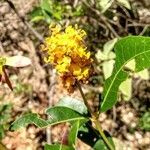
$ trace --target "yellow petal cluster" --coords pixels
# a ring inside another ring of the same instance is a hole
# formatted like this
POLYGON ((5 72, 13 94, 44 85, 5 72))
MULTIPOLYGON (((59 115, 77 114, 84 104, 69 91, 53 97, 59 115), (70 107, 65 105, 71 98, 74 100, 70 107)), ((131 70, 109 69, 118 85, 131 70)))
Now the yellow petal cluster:
POLYGON ((0 57, 0 76, 2 74, 3 70, 2 69, 6 62, 6 58, 2 57, 0 57))
POLYGON ((71 92, 74 88, 76 83, 76 81, 82 81, 82 82, 86 81, 89 76, 92 59, 90 57, 90 52, 87 52, 87 48, 84 42, 84 39, 87 33, 83 30, 79 29, 77 25, 74 26, 76 27, 70 26, 68 26, 63 32, 61 26, 57 25, 53 26, 53 24, 50 28, 51 32, 51 36, 46 38, 44 43, 46 44, 42 45, 42 50, 46 51, 47 55, 45 59, 47 63, 50 63, 54 65, 57 71, 60 75, 63 81, 64 86, 71 92))

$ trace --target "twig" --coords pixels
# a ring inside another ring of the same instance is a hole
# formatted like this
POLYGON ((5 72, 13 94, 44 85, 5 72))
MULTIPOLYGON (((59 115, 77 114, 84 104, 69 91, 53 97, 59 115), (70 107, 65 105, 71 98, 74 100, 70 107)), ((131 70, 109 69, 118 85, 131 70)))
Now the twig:
POLYGON ((143 35, 146 31, 148 29, 148 25, 146 25, 143 29, 141 33, 138 35, 143 35))
POLYGON ((13 8, 13 10, 21 21, 25 24, 30 31, 36 36, 34 37, 37 37, 42 44, 44 41, 43 37, 34 29, 32 27, 23 17, 21 17, 19 13, 18 12, 18 11, 14 5, 13 2, 12 2, 9 0, 5 0, 9 5, 12 10, 13 8))
POLYGON ((93 113, 90 107, 84 94, 81 87, 80 83, 77 81, 77 85, 78 87, 84 102, 84 103, 86 106, 91 116, 91 121, 95 124, 96 128, 99 132, 102 138, 106 144, 107 146, 110 150, 114 150, 114 148, 109 141, 103 131, 100 123, 98 119, 98 115, 99 116, 97 113, 93 113))
POLYGON ((4 49, 1 41, 0 42, 0 51, 2 55, 4 53, 4 49))
POLYGON ((128 24, 128 27, 136 26, 139 27, 137 26, 142 27, 148 26, 149 28, 150 26, 150 24, 140 23, 131 21, 134 23, 128 24))
POLYGON ((78 0, 74 0, 73 7, 75 8, 77 6, 78 2, 78 0))
POLYGON ((84 103, 87 107, 88 110, 91 115, 93 115, 92 109, 91 109, 89 105, 83 92, 81 86, 79 82, 77 80, 77 85, 83 99, 84 103))
POLYGON ((94 12, 95 12, 96 15, 99 16, 99 17, 109 29, 113 34, 114 36, 119 38, 119 35, 117 33, 109 23, 107 20, 108 19, 97 10, 92 7, 84 0, 83 1, 83 3, 90 9, 94 12))

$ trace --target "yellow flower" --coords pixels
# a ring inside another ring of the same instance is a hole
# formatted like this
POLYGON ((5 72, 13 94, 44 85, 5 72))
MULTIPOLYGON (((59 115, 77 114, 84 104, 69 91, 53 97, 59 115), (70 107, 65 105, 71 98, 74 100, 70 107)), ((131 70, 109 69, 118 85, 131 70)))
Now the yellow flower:
POLYGON ((56 70, 60 73, 64 73, 68 72, 68 68, 69 68, 71 62, 71 58, 67 56, 66 56, 62 58, 60 58, 57 62, 58 64, 56 66, 56 70))
POLYGON ((50 36, 45 39, 45 43, 46 44, 42 45, 42 50, 47 52, 47 55, 45 59, 47 63, 50 63, 54 65, 57 71, 60 75, 63 81, 64 87, 65 87, 71 92, 73 92, 77 81, 82 82, 86 81, 88 78, 90 74, 92 59, 90 58, 91 54, 90 52, 87 52, 87 48, 85 44, 84 39, 87 33, 83 30, 79 29, 77 25, 76 24, 74 28, 73 26, 68 26, 63 32, 59 25, 53 26, 55 25, 51 25, 50 27, 51 31, 51 36, 50 36))

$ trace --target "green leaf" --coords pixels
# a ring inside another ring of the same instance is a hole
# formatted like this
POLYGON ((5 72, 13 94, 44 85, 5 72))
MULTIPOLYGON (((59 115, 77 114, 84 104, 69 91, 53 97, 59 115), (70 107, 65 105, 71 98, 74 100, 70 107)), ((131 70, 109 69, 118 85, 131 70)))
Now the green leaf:
POLYGON ((150 112, 145 112, 141 118, 140 117, 139 125, 141 129, 148 131, 150 131, 150 112))
POLYGON ((42 0, 40 5, 43 10, 45 10, 50 13, 52 12, 52 6, 51 8, 52 4, 52 1, 50 0, 42 0))
POLYGON ((10 104, 2 104, 4 105, 0 105, 0 124, 4 125, 10 118, 12 109, 12 105, 10 104))
POLYGON ((27 125, 32 124, 32 123, 41 128, 42 127, 46 127, 48 124, 46 121, 40 118, 39 117, 37 114, 33 113, 29 113, 29 114, 24 115, 12 123, 11 127, 9 128, 12 130, 16 130, 22 127, 26 127, 27 125))
MULTIPOLYGON (((104 142, 99 133, 96 129, 93 128, 91 122, 88 122, 86 123, 80 127, 78 134, 78 138, 88 145, 92 147, 95 150, 109 150, 106 146, 105 142, 104 142)), ((115 147, 114 142, 113 144, 112 137, 107 133, 109 132, 105 132, 105 134, 111 144, 115 147)))
POLYGON ((30 15, 32 19, 33 18, 37 16, 41 16, 42 15, 42 11, 41 7, 36 7, 31 11, 30 15))
POLYGON ((52 19, 51 14, 50 14, 43 10, 43 15, 45 19, 45 20, 49 25, 51 23, 52 19))
POLYGON ((67 107, 61 106, 57 106, 47 109, 46 113, 51 116, 50 117, 50 118, 47 122, 49 123, 47 124, 53 125, 65 122, 69 122, 77 120, 86 120, 86 118, 81 114, 76 111, 73 110, 67 107))
POLYGON ((74 110, 80 113, 81 114, 85 114, 86 115, 88 113, 87 108, 84 103, 83 101, 79 100, 76 99, 68 96, 67 96, 65 97, 64 97, 61 99, 60 100, 56 105, 57 106, 64 106, 74 110))
POLYGON ((44 150, 76 150, 74 148, 64 145, 58 144, 50 145, 46 144, 44 147, 44 150))
POLYGON ((38 22, 45 19, 45 17, 43 16, 36 16, 32 18, 31 21, 32 22, 38 22))
POLYGON ((1 141, 5 134, 5 131, 3 130, 5 130, 3 126, 3 125, 0 124, 0 139, 1 141))
MULTIPOLYGON (((99 150, 100 147, 101 149, 102 150, 110 150, 108 148, 102 139, 100 139, 94 144, 93 149, 95 150, 99 150)), ((108 141, 114 146, 112 147, 115 147, 113 142, 112 137, 111 138, 107 132, 105 132, 103 133, 108 134, 107 137, 108 141)))
POLYGON ((69 145, 75 147, 76 143, 77 136, 80 125, 80 120, 76 120, 78 121, 74 122, 74 124, 73 124, 70 132, 69 133, 68 139, 69 143, 69 145))
POLYGON ((135 59, 136 65, 135 69, 137 72, 149 67, 150 65, 150 59, 149 61, 150 55, 150 39, 149 37, 135 36, 129 36, 118 41, 115 46, 116 60, 113 71, 113 73, 106 81, 104 86, 104 90, 102 98, 103 98, 103 102, 102 102, 100 110, 103 112, 106 111, 112 107, 117 101, 117 95, 120 84, 127 79, 129 73, 124 71, 124 66, 130 61, 134 59, 135 59))
POLYGON ((41 119, 37 114, 32 113, 24 115, 18 119, 12 124, 11 129, 12 130, 16 130, 20 128, 20 127, 24 127, 28 125, 28 124, 32 124, 32 123, 39 127, 45 127, 48 125, 53 125, 65 122, 69 122, 76 121, 81 120, 79 121, 84 121, 88 120, 86 117, 87 110, 83 102, 79 101, 75 99, 72 99, 68 97, 67 97, 63 99, 57 104, 57 106, 50 108, 47 109, 46 112, 50 117, 50 119, 46 120, 41 119), (76 103, 76 107, 75 105, 76 103), (78 106, 78 110, 77 108, 78 106), (84 114, 81 114, 82 113, 84 114))
POLYGON ((31 22, 37 22, 44 19, 43 13, 41 7, 35 7, 31 13, 29 14, 31 19, 31 22))

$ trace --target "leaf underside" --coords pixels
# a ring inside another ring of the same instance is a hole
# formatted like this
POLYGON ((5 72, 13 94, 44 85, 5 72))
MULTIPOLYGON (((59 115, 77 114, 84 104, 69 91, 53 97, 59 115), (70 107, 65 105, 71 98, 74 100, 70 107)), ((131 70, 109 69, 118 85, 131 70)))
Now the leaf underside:
POLYGON ((150 39, 149 37, 135 36, 128 36, 130 37, 126 37, 118 41, 115 46, 116 59, 112 75, 106 80, 104 87, 104 91, 102 97, 103 101, 101 105, 100 111, 102 112, 106 111, 112 107, 117 101, 117 96, 119 87, 122 82, 126 80, 129 74, 129 72, 127 72, 124 70, 124 66, 130 61, 134 59, 135 59, 136 66, 135 67, 135 71, 138 72, 145 69, 145 68, 149 68, 150 64, 150 39))

